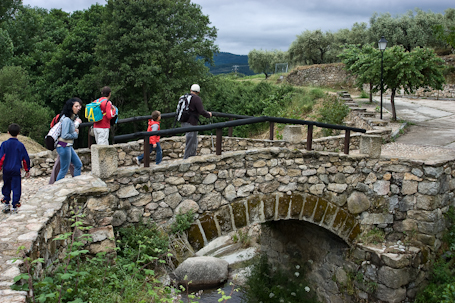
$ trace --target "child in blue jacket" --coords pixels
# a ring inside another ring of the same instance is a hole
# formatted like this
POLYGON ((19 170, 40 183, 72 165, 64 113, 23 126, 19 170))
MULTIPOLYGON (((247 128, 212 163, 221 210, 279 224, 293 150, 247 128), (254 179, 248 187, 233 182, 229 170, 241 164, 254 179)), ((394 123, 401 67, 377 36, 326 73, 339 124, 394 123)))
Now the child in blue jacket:
POLYGON ((20 126, 14 123, 8 126, 8 133, 10 134, 11 138, 1 144, 0 149, 0 171, 3 167, 3 182, 2 193, 4 197, 1 201, 4 205, 3 213, 7 213, 10 212, 11 191, 13 192, 12 211, 13 213, 17 213, 17 208, 21 206, 20 200, 21 194, 21 171, 22 165, 26 173, 26 178, 30 177, 30 159, 25 147, 22 143, 18 141, 17 136, 20 131, 20 126))

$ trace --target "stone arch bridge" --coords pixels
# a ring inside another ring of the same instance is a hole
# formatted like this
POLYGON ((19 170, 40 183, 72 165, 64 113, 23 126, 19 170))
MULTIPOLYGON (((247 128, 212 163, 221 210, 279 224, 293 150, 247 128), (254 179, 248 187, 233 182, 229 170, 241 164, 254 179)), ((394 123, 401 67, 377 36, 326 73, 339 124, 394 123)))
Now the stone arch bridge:
MULTIPOLYGON (((308 222, 329 232, 346 244, 343 257, 337 261, 322 263, 327 276, 323 285, 318 288, 321 298, 328 302, 347 295, 343 291, 352 274, 362 273, 363 282, 356 282, 352 296, 372 301, 400 302, 413 299, 417 290, 426 279, 431 260, 441 243, 442 234, 446 228, 445 214, 454 202, 455 178, 455 160, 429 162, 386 157, 374 158, 362 154, 348 155, 331 152, 310 152, 282 147, 259 148, 225 153, 221 156, 206 155, 148 168, 129 167, 100 172, 94 162, 107 163, 119 156, 115 147, 93 145, 92 150, 92 172, 102 178, 87 175, 71 179, 65 179, 40 190, 18 215, 31 220, 26 224, 17 224, 18 218, 11 217, 0 222, 0 232, 3 238, 18 240, 3 242, 1 256, 3 261, 1 278, 7 287, 19 270, 18 266, 7 261, 14 257, 18 245, 25 245, 32 257, 43 257, 49 265, 62 249, 52 238, 70 228, 67 218, 72 207, 81 207, 86 215, 86 224, 93 226, 94 242, 89 246, 92 253, 112 245, 113 227, 146 220, 165 223, 182 210, 194 209, 199 216, 189 231, 189 237, 195 247, 202 247, 210 240, 234 230, 256 223, 281 221, 308 222), (379 245, 366 244, 361 233, 374 227, 385 235, 384 242, 379 245)), ((1 287, 3 296, 25 296, 1 287)))

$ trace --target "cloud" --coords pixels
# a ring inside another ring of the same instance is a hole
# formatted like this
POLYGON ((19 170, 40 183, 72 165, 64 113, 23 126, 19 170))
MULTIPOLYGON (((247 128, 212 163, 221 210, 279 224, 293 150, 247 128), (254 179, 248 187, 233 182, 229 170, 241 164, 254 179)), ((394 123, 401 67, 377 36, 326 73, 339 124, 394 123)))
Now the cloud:
MULTIPOLYGON (((343 28, 351 28, 354 23, 368 22, 373 13, 390 13, 394 16, 400 15, 416 8, 437 13, 443 13, 446 8, 454 7, 453 0, 439 0, 435 1, 421 0, 385 0, 381 1, 363 0, 261 0, 193 0, 192 2, 201 6, 204 15, 208 15, 211 22, 218 30, 218 37, 216 41, 221 51, 237 54, 246 54, 253 49, 274 50, 276 49, 286 51, 299 34, 307 30, 321 30, 335 32, 343 28)), ((97 2, 103 5, 107 2, 100 0, 75 0, 71 1, 51 0, 23 0, 23 4, 48 8, 61 8, 65 11, 70 12, 76 10, 86 9, 97 2)))

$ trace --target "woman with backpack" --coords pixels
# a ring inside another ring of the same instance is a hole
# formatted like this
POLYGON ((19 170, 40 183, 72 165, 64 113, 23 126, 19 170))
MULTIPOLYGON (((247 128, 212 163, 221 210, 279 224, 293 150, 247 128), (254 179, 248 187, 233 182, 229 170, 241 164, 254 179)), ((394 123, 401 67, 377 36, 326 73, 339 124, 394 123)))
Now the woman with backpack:
MULTIPOLYGON (((50 177, 49 184, 51 184, 55 183, 58 174, 60 170, 60 157, 57 153, 57 157, 54 163, 54 164, 50 177)), ((55 116, 52 120, 50 126, 51 129, 58 123, 63 115, 64 114, 60 113, 55 116)), ((74 122, 75 123, 75 127, 78 128, 79 124, 83 122, 80 118, 76 118, 74 122)), ((71 163, 69 168, 71 176, 75 177, 74 176, 74 165, 71 163)))
POLYGON ((67 100, 62 110, 62 114, 61 119, 62 129, 60 137, 59 136, 56 149, 60 159, 60 170, 57 176, 56 181, 64 178, 67 173, 71 162, 74 166, 74 176, 78 176, 81 174, 82 162, 76 153, 73 148, 74 139, 78 139, 79 130, 74 123, 80 123, 80 120, 77 115, 82 107, 82 101, 78 98, 72 98, 67 100))

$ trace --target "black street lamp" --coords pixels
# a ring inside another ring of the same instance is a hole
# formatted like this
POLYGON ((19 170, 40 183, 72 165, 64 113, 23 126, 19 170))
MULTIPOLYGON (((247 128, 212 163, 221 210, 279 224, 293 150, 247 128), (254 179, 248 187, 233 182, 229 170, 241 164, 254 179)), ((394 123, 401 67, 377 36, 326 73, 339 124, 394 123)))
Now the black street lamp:
POLYGON ((378 43, 379 50, 381 51, 381 90, 380 109, 380 119, 384 118, 383 117, 383 53, 387 46, 387 40, 382 36, 378 43))

